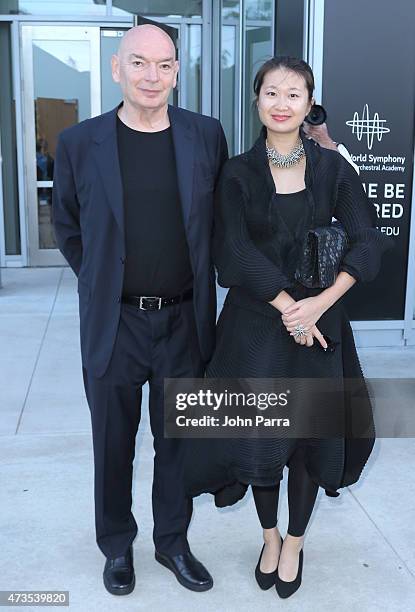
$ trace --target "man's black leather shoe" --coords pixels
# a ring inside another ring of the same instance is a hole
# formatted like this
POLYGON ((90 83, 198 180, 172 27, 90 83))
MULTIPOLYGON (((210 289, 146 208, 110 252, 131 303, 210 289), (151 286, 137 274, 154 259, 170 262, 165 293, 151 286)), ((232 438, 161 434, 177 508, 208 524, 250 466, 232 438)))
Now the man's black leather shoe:
POLYGON ((114 558, 107 558, 103 574, 104 585, 109 592, 114 595, 126 595, 132 592, 135 586, 135 576, 133 564, 133 560, 132 545, 125 555, 114 558))
POLYGON ((213 580, 211 576, 204 566, 194 557, 190 551, 183 554, 172 556, 165 555, 155 551, 155 559, 164 566, 171 570, 175 575, 179 583, 183 586, 193 591, 206 591, 213 587, 213 580))

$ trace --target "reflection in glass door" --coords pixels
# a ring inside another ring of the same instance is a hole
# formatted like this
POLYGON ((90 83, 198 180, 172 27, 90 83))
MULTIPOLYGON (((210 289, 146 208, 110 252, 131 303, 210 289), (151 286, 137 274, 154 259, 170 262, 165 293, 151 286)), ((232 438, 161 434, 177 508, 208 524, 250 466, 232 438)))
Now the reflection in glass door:
POLYGON ((28 219, 29 265, 60 265, 66 263, 57 248, 52 227, 52 194, 54 159, 58 134, 65 128, 100 113, 100 83, 99 28, 60 26, 32 26, 22 25, 22 43, 24 103, 25 147, 25 176, 28 219))

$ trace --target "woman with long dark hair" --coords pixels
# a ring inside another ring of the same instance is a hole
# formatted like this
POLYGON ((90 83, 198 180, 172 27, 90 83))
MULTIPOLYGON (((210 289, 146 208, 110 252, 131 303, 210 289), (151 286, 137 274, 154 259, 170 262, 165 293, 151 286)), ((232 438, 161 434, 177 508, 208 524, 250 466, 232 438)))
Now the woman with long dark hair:
POLYGON ((264 589, 275 585, 280 597, 288 597, 300 587, 303 559, 304 536, 320 485, 328 495, 337 496, 339 488, 353 484, 358 480, 374 444, 372 408, 355 347, 352 330, 340 298, 356 283, 371 281, 380 270, 381 255, 392 243, 376 228, 377 216, 356 172, 338 152, 322 148, 307 139, 301 127, 313 104, 314 77, 310 66, 301 59, 278 56, 266 62, 257 73, 254 83, 255 99, 262 128, 259 138, 250 150, 229 160, 224 166, 216 194, 214 256, 219 285, 230 288, 218 321, 216 350, 207 370, 208 378, 242 379, 263 378, 324 378, 340 381, 338 395, 331 399, 349 420, 353 408, 345 380, 354 380, 359 392, 359 416, 366 432, 364 436, 323 438, 262 437, 226 440, 199 440, 191 442, 192 456, 186 464, 186 481, 189 494, 195 496, 204 491, 214 493, 217 506, 231 505, 241 498, 251 484, 259 520, 263 529, 264 543, 255 572, 258 585, 264 589), (296 274, 303 252, 305 237, 309 229, 330 226, 333 216, 340 222, 348 238, 348 247, 341 259, 335 283, 328 287, 309 287, 299 281, 296 274), (279 485, 285 465, 289 467, 288 486, 289 522, 287 536, 282 540, 277 525, 279 485))

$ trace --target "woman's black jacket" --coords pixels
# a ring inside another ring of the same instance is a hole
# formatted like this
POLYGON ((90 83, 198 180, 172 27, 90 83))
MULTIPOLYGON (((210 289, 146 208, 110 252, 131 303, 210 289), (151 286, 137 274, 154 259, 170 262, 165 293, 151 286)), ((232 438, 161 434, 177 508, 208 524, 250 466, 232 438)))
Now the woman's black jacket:
POLYGON ((336 151, 323 148, 306 138, 304 131, 300 131, 306 154, 305 182, 307 199, 307 207, 298 223, 295 235, 291 235, 278 211, 275 186, 267 158, 265 143, 266 131, 263 126, 260 136, 250 150, 227 161, 224 165, 215 195, 214 260, 218 273, 218 283, 224 287, 238 287, 249 293, 251 298, 267 302, 273 300, 282 289, 288 290, 298 285, 294 279, 294 271, 306 232, 310 228, 330 225, 333 216, 340 221, 349 236, 349 248, 343 259, 340 270, 345 270, 359 282, 372 281, 379 272, 382 253, 393 245, 393 241, 377 229, 377 216, 375 207, 368 199, 360 179, 353 167, 336 151))

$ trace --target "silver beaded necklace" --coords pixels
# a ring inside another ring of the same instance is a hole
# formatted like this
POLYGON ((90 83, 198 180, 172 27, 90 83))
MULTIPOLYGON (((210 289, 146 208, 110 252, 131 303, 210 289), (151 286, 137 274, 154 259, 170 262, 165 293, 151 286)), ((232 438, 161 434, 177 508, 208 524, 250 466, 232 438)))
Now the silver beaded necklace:
POLYGON ((276 166, 280 168, 286 168, 291 167, 295 165, 300 162, 305 153, 304 146, 300 137, 293 150, 289 153, 285 155, 280 154, 276 149, 272 147, 268 147, 268 143, 266 139, 266 148, 267 156, 272 165, 276 166))

